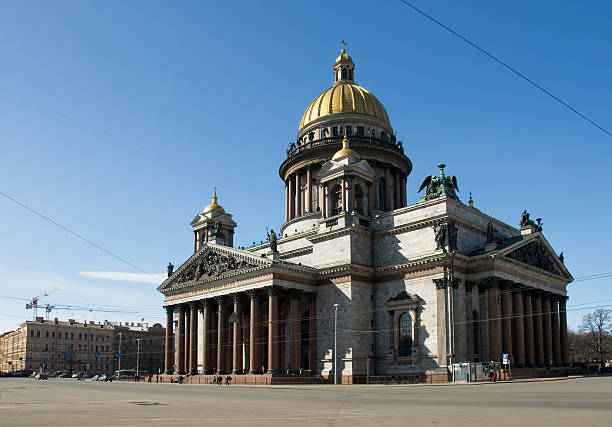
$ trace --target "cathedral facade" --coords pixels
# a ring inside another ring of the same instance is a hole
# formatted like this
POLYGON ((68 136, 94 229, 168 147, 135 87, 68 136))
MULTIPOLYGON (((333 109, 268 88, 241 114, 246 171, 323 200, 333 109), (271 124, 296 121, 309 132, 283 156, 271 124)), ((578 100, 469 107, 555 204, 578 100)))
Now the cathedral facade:
POLYGON ((524 211, 518 228, 501 222, 459 199, 457 178, 445 175, 445 165, 422 182, 423 197, 415 204, 407 205, 406 180, 413 167, 401 141, 397 141, 384 105, 366 89, 355 84, 355 64, 343 48, 333 65, 333 84, 312 101, 301 119, 296 142, 290 145, 278 172, 285 185, 285 221, 278 234, 271 230, 268 243, 246 248, 233 248, 234 220, 220 205, 215 191, 212 202, 192 221, 194 254, 175 271, 169 264, 167 279, 157 289, 164 294, 167 315, 165 369, 167 374, 206 374, 231 373, 253 379, 282 375, 336 377, 344 383, 367 382, 367 376, 410 376, 432 381, 446 381, 452 363, 498 361, 507 353, 513 369, 568 366, 568 346, 566 312, 566 285, 574 279, 543 235, 540 220, 532 221, 524 211))

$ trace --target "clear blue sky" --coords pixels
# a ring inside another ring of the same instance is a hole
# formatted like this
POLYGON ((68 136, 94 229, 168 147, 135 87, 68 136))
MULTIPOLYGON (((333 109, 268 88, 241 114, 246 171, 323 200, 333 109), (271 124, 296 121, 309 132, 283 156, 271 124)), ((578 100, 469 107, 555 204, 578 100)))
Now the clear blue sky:
MULTIPOLYGON (((219 188, 220 202, 238 223, 236 245, 246 245, 265 238, 265 226, 277 229, 284 220, 284 188, 277 171, 308 103, 332 82, 332 63, 344 38, 356 65, 356 80, 381 99, 415 169, 408 180, 409 202, 416 202, 418 184, 443 161, 448 173, 457 175, 463 201, 471 190, 478 209, 516 226, 523 208, 544 220, 544 234, 556 250, 565 252, 566 264, 575 277, 612 271, 608 246, 612 240, 610 183, 611 138, 396 0, 383 1, 238 2, 72 1, 38 2, 3 2, 0 23, 0 141, 1 152, 0 189, 155 275, 163 272, 169 260, 178 266, 192 253, 191 219, 209 203, 213 185, 219 188)), ((415 4, 505 60, 606 127, 612 128, 611 3, 602 1, 583 2, 473 1, 459 2, 414 0, 415 4)), ((113 273, 139 273, 0 196, 0 330, 8 330, 32 315, 24 309, 25 301, 7 298, 31 298, 43 290, 58 289, 44 301, 107 307, 139 313, 59 312, 59 316, 91 320, 162 321, 162 298, 153 283, 95 278, 82 272, 118 279, 134 279, 113 273)), ((612 304, 611 278, 570 284, 569 323, 574 327, 586 311, 576 304, 605 300, 612 304)))

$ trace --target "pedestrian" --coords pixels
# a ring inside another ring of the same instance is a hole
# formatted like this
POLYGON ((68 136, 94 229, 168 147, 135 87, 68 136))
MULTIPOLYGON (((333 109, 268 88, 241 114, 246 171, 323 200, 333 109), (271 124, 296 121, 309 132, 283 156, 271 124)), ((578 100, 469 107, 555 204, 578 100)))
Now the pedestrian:
POLYGON ((488 376, 490 381, 493 382, 494 372, 493 370, 490 370, 488 376))
POLYGON ((495 371, 493 371, 493 382, 495 383, 497 379, 497 372, 495 371))

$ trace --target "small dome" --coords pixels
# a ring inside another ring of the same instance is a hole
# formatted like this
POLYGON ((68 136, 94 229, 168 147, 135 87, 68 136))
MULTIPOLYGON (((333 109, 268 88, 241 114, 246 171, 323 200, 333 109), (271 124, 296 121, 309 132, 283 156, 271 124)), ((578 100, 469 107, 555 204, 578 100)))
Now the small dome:
POLYGON ((215 214, 219 215, 225 213, 225 211, 217 202, 218 199, 216 193, 216 188, 215 188, 213 193, 212 200, 211 204, 210 204, 204 208, 203 213, 205 215, 209 213, 213 213, 213 216, 217 216, 215 214))
POLYGON ((341 62, 348 62, 353 63, 352 58, 347 54, 345 49, 343 48, 342 47, 341 54, 341 55, 336 58, 335 63, 336 64, 340 63, 341 62))
POLYGON ((349 146, 349 141, 346 136, 345 136, 342 142, 344 146, 340 150, 336 152, 332 158, 333 161, 337 161, 341 160, 345 158, 351 158, 356 160, 360 160, 360 156, 353 150, 349 146))

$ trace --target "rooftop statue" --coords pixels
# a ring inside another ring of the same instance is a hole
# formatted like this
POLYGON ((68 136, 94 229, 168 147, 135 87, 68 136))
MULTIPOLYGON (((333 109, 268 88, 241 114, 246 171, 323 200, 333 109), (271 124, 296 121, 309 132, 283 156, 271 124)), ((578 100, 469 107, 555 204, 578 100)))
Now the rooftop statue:
POLYGON ((524 210, 521 215, 520 226, 522 228, 528 227, 530 226, 535 227, 536 225, 533 220, 530 219, 530 214, 526 211, 528 210, 524 210))
POLYGON ((174 267, 174 266, 170 261, 167 267, 167 272, 169 278, 173 273, 174 267))
POLYGON ((446 197, 451 198, 455 200, 460 201, 456 193, 459 189, 457 184, 457 180, 455 176, 446 176, 444 173, 445 164, 437 165, 440 170, 439 176, 430 175, 426 177, 417 192, 421 192, 426 187, 426 195, 418 201, 421 202, 437 198, 446 197))
POLYGON ((270 230, 270 231, 268 235, 268 239, 270 243, 270 248, 272 251, 274 253, 278 252, 277 243, 277 234, 273 231, 275 230, 270 230))

